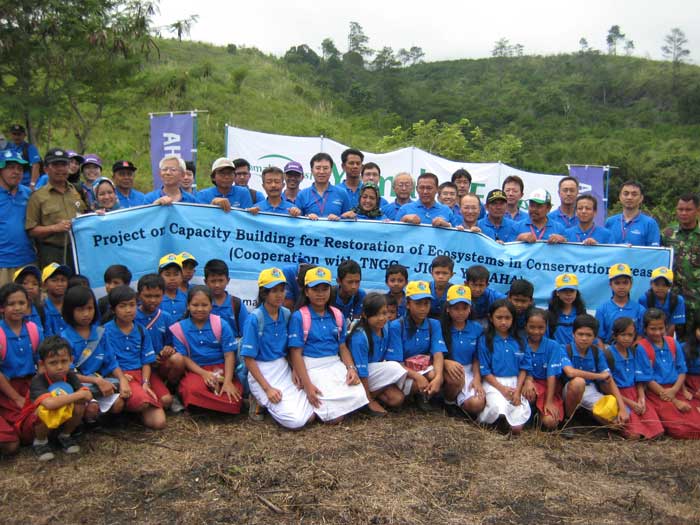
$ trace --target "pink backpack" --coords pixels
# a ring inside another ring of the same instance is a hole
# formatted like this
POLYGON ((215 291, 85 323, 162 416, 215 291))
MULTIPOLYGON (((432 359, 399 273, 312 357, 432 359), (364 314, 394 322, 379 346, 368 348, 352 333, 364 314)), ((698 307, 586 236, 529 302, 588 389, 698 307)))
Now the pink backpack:
MULTIPOLYGON (((181 325, 181 322, 177 322, 170 326, 170 330, 174 337, 178 339, 185 347, 189 357, 191 354, 191 350, 188 342, 181 325)), ((218 315, 210 314, 209 321, 213 332, 217 342, 220 342, 222 330, 221 319, 218 315)))
MULTIPOLYGON (((307 342, 308 335, 311 325, 311 314, 308 306, 304 306, 299 309, 302 319, 303 342, 307 342)), ((343 314, 339 309, 333 306, 329 306, 331 312, 335 320, 338 332, 338 337, 339 341, 345 326, 343 314)))
MULTIPOLYGON (((39 344, 39 333, 37 325, 33 322, 27 321, 25 325, 29 336, 33 352, 37 351, 39 344)), ((7 339, 6 334, 4 330, 0 329, 0 361, 4 361, 6 357, 7 353, 7 339)))

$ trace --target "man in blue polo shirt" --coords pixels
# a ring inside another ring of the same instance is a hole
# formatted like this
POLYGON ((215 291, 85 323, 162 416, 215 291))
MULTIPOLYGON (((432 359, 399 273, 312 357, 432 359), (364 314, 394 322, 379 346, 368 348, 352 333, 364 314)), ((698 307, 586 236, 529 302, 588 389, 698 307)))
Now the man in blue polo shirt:
POLYGON ((145 195, 141 192, 133 189, 136 167, 132 162, 125 160, 121 160, 114 163, 112 169, 112 179, 114 183, 118 200, 121 208, 128 208, 145 204, 145 195))
POLYGON ((262 212, 282 214, 296 217, 301 214, 301 210, 292 203, 282 198, 282 191, 284 187, 284 173, 280 168, 272 166, 263 169, 261 176, 263 187, 267 197, 262 200, 255 203, 253 208, 247 210, 253 213, 262 212))
POLYGON ((230 211, 232 207, 249 209, 253 204, 249 190, 247 188, 239 186, 233 186, 235 166, 230 159, 223 157, 218 159, 212 164, 211 179, 215 186, 199 191, 196 195, 196 202, 204 204, 210 204, 221 207, 226 212, 230 211))
POLYGON ((11 150, 0 151, 0 231, 4 232, 0 242, 0 286, 12 282, 13 276, 16 270, 29 264, 34 264, 37 258, 31 241, 24 227, 27 203, 31 194, 30 188, 20 185, 27 162, 15 151, 11 150))
POLYGON ((345 173, 345 178, 338 186, 346 191, 351 204, 351 208, 357 206, 359 201, 360 191, 362 185, 360 177, 364 159, 364 154, 360 151, 353 148, 344 150, 341 156, 341 167, 345 173))
POLYGON ((406 172, 401 172, 395 176, 392 185, 393 190, 396 197, 394 202, 389 203, 382 207, 382 211, 386 217, 392 220, 396 220, 396 215, 399 209, 405 204, 412 202, 411 196, 414 190, 414 182, 412 176, 406 172))
POLYGON ((432 173, 423 173, 418 177, 417 184, 418 201, 409 203, 404 205, 398 210, 395 220, 412 224, 429 224, 436 227, 451 227, 454 220, 454 216, 451 210, 446 206, 435 201, 438 190, 438 179, 436 175, 432 173))
POLYGON ((481 229, 482 233, 495 240, 500 243, 510 242, 515 240, 516 236, 515 231, 515 227, 516 223, 506 216, 507 197, 503 191, 499 189, 493 189, 487 194, 486 203, 487 216, 481 219, 477 222, 477 226, 481 229))
POLYGON ((21 124, 13 124, 10 128, 10 140, 5 148, 15 153, 25 161, 23 168, 23 176, 20 184, 29 187, 33 192, 40 175, 40 167, 41 157, 36 146, 25 141, 26 135, 26 130, 21 124))
MULTIPOLYGON (((340 216, 352 209, 349 197, 345 189, 331 185, 329 181, 332 173, 333 161, 329 154, 321 152, 313 156, 310 162, 311 171, 314 179, 312 186, 302 190, 297 197, 296 204, 303 214, 314 221, 321 217, 325 217, 331 220, 339 220, 340 216)), ((353 212, 351 216, 345 216, 349 218, 355 217, 353 212)))
POLYGON ((660 246, 660 229, 655 219, 641 212, 640 207, 644 198, 642 187, 638 181, 628 180, 622 184, 619 196, 623 209, 622 213, 609 217, 604 226, 612 233, 613 243, 640 246, 660 246))
POLYGON ((558 188, 558 192, 560 199, 560 207, 550 212, 548 216, 552 220, 558 222, 563 226, 564 230, 574 227, 579 223, 576 214, 576 201, 579 191, 579 181, 574 177, 568 176, 563 178, 559 181, 558 188))
POLYGON ((612 236, 609 229, 594 225, 594 221, 597 211, 597 200, 593 195, 587 194, 577 196, 576 203, 576 213, 578 220, 578 224, 566 230, 565 233, 568 242, 579 242, 585 245, 606 244, 612 244, 612 236))
POLYGON ((534 243, 540 240, 546 240, 549 244, 554 244, 566 242, 563 229, 560 223, 555 222, 548 218, 548 214, 551 209, 551 196, 549 192, 544 189, 536 189, 530 195, 528 199, 528 219, 516 224, 515 232, 517 236, 515 240, 530 243, 534 243))

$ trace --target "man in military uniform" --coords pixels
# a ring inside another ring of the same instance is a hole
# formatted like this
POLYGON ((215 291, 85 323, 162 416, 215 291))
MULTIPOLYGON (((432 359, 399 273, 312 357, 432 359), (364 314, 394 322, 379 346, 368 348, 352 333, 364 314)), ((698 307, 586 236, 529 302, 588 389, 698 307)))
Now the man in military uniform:
POLYGON ((690 324, 700 310, 700 228, 698 222, 698 215, 700 200, 696 194, 687 194, 680 197, 676 209, 676 215, 678 222, 678 228, 668 227, 663 232, 662 241, 663 245, 674 249, 673 268, 674 276, 673 290, 684 297, 686 306, 686 318, 690 324))
POLYGON ((46 152, 45 163, 48 180, 47 184, 32 194, 28 201, 25 224, 25 228, 30 237, 36 240, 40 264, 42 268, 52 262, 63 264, 75 269, 71 244, 69 238, 68 233, 71 227, 71 220, 80 214, 86 211, 86 206, 80 195, 71 183, 67 182, 68 174, 69 156, 66 150, 55 148, 46 152))

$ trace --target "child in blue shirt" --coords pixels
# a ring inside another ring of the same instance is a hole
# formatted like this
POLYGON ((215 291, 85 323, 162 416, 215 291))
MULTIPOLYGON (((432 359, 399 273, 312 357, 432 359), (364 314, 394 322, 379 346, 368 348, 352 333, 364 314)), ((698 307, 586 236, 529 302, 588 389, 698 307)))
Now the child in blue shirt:
POLYGON ((134 322, 137 309, 136 293, 129 286, 123 285, 111 290, 109 294, 110 305, 115 318, 105 325, 103 338, 107 347, 115 356, 119 367, 123 372, 130 385, 131 392, 125 410, 139 414, 145 426, 155 430, 163 429, 167 423, 164 408, 169 408, 173 398, 159 377, 151 372, 151 364, 155 362, 156 356, 149 336, 145 328, 134 322))
POLYGON ((430 269, 431 275, 433 279, 430 283, 431 301, 430 317, 434 319, 439 319, 446 300, 447 290, 452 284, 450 280, 454 274, 454 261, 448 256, 441 255, 434 258, 431 264, 430 269))
POLYGON ((477 321, 485 330, 488 326, 488 314, 491 304, 496 300, 506 298, 506 295, 488 287, 489 283, 490 274, 487 268, 481 265, 472 265, 467 270, 467 274, 465 283, 471 290, 472 303, 470 316, 470 320, 477 321))
POLYGON ((162 256, 159 262, 158 273, 164 280, 165 288, 163 299, 160 307, 172 316, 174 320, 179 320, 184 316, 186 309, 186 294, 181 290, 182 280, 182 262, 177 254, 172 253, 162 256))
POLYGON ((527 375, 532 369, 531 355, 523 341, 518 337, 515 324, 516 313, 515 308, 508 300, 502 299, 494 302, 489 309, 489 325, 484 334, 480 337, 478 354, 481 374, 484 382, 484 390, 486 398, 486 405, 483 411, 479 414, 478 421, 485 424, 493 424, 500 421, 504 428, 515 434, 519 434, 532 413, 526 398, 522 394, 523 385, 527 375))
POLYGON ((385 416, 387 412, 384 407, 398 408, 403 402, 406 393, 410 392, 413 381, 408 381, 408 371, 396 361, 386 360, 389 340, 389 332, 387 322, 386 300, 383 294, 372 292, 365 297, 363 303, 362 316, 348 335, 348 342, 358 373, 369 401, 367 409, 370 414, 376 416, 385 416))
POLYGON ((662 266, 652 271, 650 289, 643 295, 639 299, 639 303, 646 308, 655 307, 663 310, 666 315, 667 321, 667 335, 673 337, 676 331, 676 325, 682 325, 686 324, 685 305, 684 297, 671 290, 673 283, 674 275, 671 269, 662 266))
POLYGON ((27 265, 17 270, 13 276, 13 282, 19 284, 27 291, 29 298, 29 309, 25 319, 33 322, 39 326, 43 327, 44 310, 41 304, 41 289, 40 285, 41 279, 41 272, 37 266, 31 265, 27 265))
POLYGON ((361 280, 361 269, 358 263, 353 260, 349 259, 342 262, 337 269, 337 285, 332 289, 333 305, 341 311, 348 323, 352 323, 352 321, 359 318, 362 312, 362 305, 366 292, 360 288, 361 280))
POLYGON ((523 341, 526 337, 525 328, 527 310, 534 305, 534 286, 530 281, 523 279, 513 279, 510 286, 507 297, 508 301, 514 306, 516 313, 514 321, 516 332, 523 341))
POLYGON ((195 274, 196 268, 199 264, 195 257, 188 252, 184 251, 177 254, 181 264, 182 274, 182 281, 180 285, 180 290, 186 294, 189 289, 191 281, 195 274))
POLYGON ((232 414, 240 414, 242 397, 242 386, 234 374, 236 357, 236 344, 230 325, 212 313, 212 298, 210 290, 206 286, 196 285, 189 289, 187 297, 187 316, 170 327, 176 351, 184 356, 187 371, 180 382, 179 393, 185 407, 192 405, 202 408, 232 414))
POLYGON ((73 274, 72 270, 67 266, 51 263, 42 270, 42 280, 46 294, 43 306, 45 318, 44 325, 44 331, 46 336, 53 335, 59 335, 66 326, 61 314, 63 300, 68 284, 68 280, 73 274))
POLYGON ((393 296, 396 301, 396 317, 401 317, 405 315, 406 311, 406 299, 404 290, 408 281, 408 271, 405 266, 398 264, 392 264, 387 269, 385 273, 385 282, 389 290, 386 294, 393 296))
POLYGON ((244 327, 240 354, 245 361, 251 394, 251 417, 256 417, 256 410, 252 405, 257 404, 265 408, 276 421, 285 428, 299 429, 314 419, 314 411, 304 392, 295 385, 292 376, 292 370, 287 360, 288 323, 291 314, 284 306, 286 278, 279 268, 269 268, 260 273, 258 279, 258 306, 247 319, 244 327))
POLYGON ((577 315, 586 313, 586 307, 578 287, 579 283, 578 278, 575 274, 559 274, 555 280, 555 288, 552 293, 549 303, 549 337, 552 338, 562 345, 573 344, 573 323, 577 315))
POLYGON ((233 336, 236 339, 240 338, 243 332, 243 328, 249 315, 247 308, 242 303, 241 299, 228 293, 226 289, 230 281, 228 266, 223 260, 217 259, 210 259, 205 265, 204 271, 205 279, 205 283, 211 292, 212 298, 212 313, 220 317, 227 322, 232 330, 233 336))
POLYGON ((685 342, 683 346, 687 367, 687 371, 685 381, 685 387, 694 400, 700 400, 700 312, 696 312, 692 321, 686 324, 685 335, 685 342))
POLYGON ((631 301, 630 296, 630 291, 632 287, 632 272, 629 266, 623 263, 619 263, 610 267, 608 274, 610 287, 613 292, 611 300, 602 304, 596 312, 596 319, 598 320, 600 329, 599 332, 600 339, 607 344, 611 343, 611 334, 613 321, 620 317, 629 317, 635 320, 635 326, 638 334, 643 332, 642 321, 645 310, 645 307, 636 302, 631 301))
MULTIPOLYGON (((451 381, 446 382, 444 392, 447 402, 453 401, 464 411, 472 417, 476 417, 485 406, 485 394, 482 385, 478 357, 478 350, 477 345, 483 330, 479 323, 468 320, 471 307, 471 292, 469 288, 463 285, 453 285, 448 289, 446 305, 441 317, 442 334, 448 351, 446 363, 458 363, 457 370, 462 387, 458 389, 459 383, 451 381)), ((450 376, 452 370, 448 369, 446 375, 450 376)))
POLYGON ((368 400, 360 380, 351 354, 346 344, 346 326, 341 311, 330 305, 331 285, 331 271, 323 267, 316 267, 308 270, 304 278, 303 299, 301 308, 292 314, 289 326, 289 350, 291 363, 317 416, 324 422, 338 422, 347 414, 368 404, 368 400))

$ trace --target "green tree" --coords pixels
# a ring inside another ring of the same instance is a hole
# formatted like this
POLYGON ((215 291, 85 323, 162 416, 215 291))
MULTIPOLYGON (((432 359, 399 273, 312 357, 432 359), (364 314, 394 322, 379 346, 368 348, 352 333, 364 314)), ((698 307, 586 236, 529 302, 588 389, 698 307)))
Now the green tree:
POLYGON ((493 57, 507 57, 512 55, 512 49, 510 45, 509 40, 505 38, 501 38, 496 41, 493 49, 491 53, 493 57))
POLYGON ((680 66, 687 58, 690 54, 690 50, 684 47, 688 41, 683 31, 679 28, 673 28, 669 34, 664 38, 665 44, 661 48, 664 58, 672 62, 672 83, 674 91, 677 87, 677 82, 680 66))
POLYGON ((182 41, 182 36, 189 36, 191 32, 192 26, 198 22, 199 16, 195 14, 187 18, 180 20, 176 21, 168 25, 168 31, 177 35, 178 41, 182 41))
POLYGON ((625 39, 625 34, 622 33, 619 25, 613 25, 609 30, 606 38, 606 42, 608 47, 608 54, 613 55, 617 55, 617 46, 618 42, 625 39))
POLYGON ((395 56, 392 48, 385 46, 381 50, 377 52, 374 59, 371 64, 373 69, 377 71, 398 67, 401 63, 395 56))
POLYGON ((582 37, 579 41, 580 52, 581 54, 585 53, 589 50, 589 46, 588 42, 586 38, 582 37))
POLYGON ((306 44, 302 44, 297 46, 293 46, 287 50, 283 58, 288 64, 307 64, 314 68, 318 67, 321 61, 320 57, 306 44))
POLYGON ((332 39, 326 37, 321 44, 323 59, 327 61, 335 59, 336 60, 340 60, 340 53, 334 43, 332 39))
POLYGON ((364 58, 362 59, 368 58, 374 55, 374 51, 367 45, 369 41, 369 37, 366 36, 361 25, 357 22, 351 21, 348 37, 348 52, 353 52, 358 54, 364 58))

